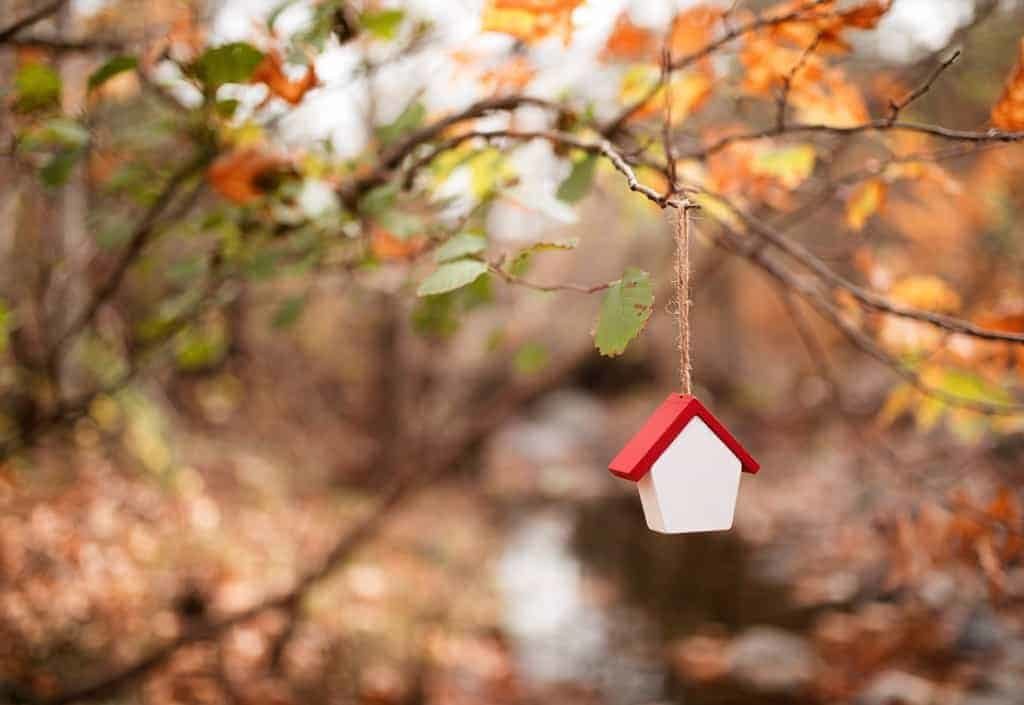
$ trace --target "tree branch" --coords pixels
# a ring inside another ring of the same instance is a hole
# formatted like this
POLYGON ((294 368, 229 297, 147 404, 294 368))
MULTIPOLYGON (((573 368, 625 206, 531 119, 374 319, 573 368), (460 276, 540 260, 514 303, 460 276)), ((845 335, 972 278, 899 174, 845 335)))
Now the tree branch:
POLYGON ((201 171, 208 161, 208 157, 205 153, 200 155, 175 171, 133 229, 128 242, 107 277, 94 292, 84 307, 55 341, 51 355, 58 357, 69 343, 90 324, 104 304, 117 293, 128 270, 141 253, 154 234, 157 224, 166 209, 172 203, 180 188, 192 177, 201 171))
POLYGON ((66 4, 67 0, 50 0, 50 2, 44 4, 8 25, 7 27, 0 29, 0 43, 6 42, 24 29, 46 18, 60 10, 62 6, 66 4))
POLYGON ((926 323, 949 331, 982 339, 1020 344, 1024 343, 1024 334, 1010 333, 984 328, 962 319, 896 303, 875 292, 857 285, 838 274, 807 249, 736 206, 720 194, 708 193, 722 203, 759 237, 782 251, 805 267, 827 284, 847 291, 859 302, 866 307, 880 312, 926 323))
MULTIPOLYGON (((833 0, 810 0, 798 8, 780 15, 764 16, 738 26, 730 28, 719 38, 708 43, 696 51, 679 58, 669 65, 669 71, 673 72, 689 66, 712 54, 719 49, 743 35, 765 28, 796 20, 827 16, 827 13, 811 13, 814 9, 833 0)), ((613 138, 636 112, 656 94, 659 87, 657 84, 647 93, 626 107, 602 128, 601 133, 605 138, 613 138)))

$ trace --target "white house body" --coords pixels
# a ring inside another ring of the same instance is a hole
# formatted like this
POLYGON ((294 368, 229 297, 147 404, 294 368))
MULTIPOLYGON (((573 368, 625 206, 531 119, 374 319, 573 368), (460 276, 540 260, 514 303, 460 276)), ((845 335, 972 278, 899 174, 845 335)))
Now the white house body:
POLYGON ((756 474, 761 466, 717 419, 692 395, 671 394, 660 405, 609 464, 609 471, 614 475, 637 484, 647 524, 652 530, 663 533, 679 533, 727 530, 732 526, 741 472, 756 474))
POLYGON ((741 462, 708 426, 699 418, 693 418, 653 464, 649 472, 637 483, 646 520, 650 529, 663 533, 673 533, 727 530, 732 526, 741 472, 741 462))

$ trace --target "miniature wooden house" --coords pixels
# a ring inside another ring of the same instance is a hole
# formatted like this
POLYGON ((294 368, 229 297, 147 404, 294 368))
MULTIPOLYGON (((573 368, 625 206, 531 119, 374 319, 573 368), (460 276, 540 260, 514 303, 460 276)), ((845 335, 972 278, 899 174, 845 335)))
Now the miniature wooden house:
POLYGON ((643 427, 626 445, 610 463, 609 470, 617 476, 637 483, 647 523, 652 530, 663 533, 674 533, 725 530, 732 526, 741 472, 756 473, 760 466, 718 420, 693 396, 671 394, 649 418, 643 427))

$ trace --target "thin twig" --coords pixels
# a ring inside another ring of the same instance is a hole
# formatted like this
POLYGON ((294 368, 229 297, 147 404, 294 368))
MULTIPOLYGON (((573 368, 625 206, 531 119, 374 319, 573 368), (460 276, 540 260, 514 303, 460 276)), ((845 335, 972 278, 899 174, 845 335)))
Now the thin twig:
POLYGON ((889 104, 890 112, 888 118, 888 122, 893 123, 898 119, 900 112, 929 91, 937 79, 950 67, 958 60, 961 55, 960 50, 957 50, 948 58, 937 66, 926 79, 923 83, 906 95, 903 99, 898 101, 890 100, 889 104))
POLYGON ((785 130, 789 98, 796 75, 804 66, 819 45, 822 39, 822 35, 820 32, 805 49, 790 71, 782 78, 782 84, 777 101, 776 127, 780 130, 785 130))
POLYGON ((69 343, 90 324, 104 304, 118 291, 129 269, 149 242, 164 211, 173 201, 182 185, 202 170, 209 158, 203 153, 175 171, 133 229, 127 244, 121 252, 113 268, 83 308, 56 340, 53 347, 53 355, 58 356, 69 343))
MULTIPOLYGON (((675 60, 669 67, 670 71, 676 71, 689 66, 710 55, 723 46, 744 35, 761 29, 800 19, 823 16, 815 13, 809 14, 814 9, 833 0, 811 0, 800 7, 780 15, 760 17, 742 25, 727 29, 723 35, 691 53, 675 60)), ((654 86, 651 90, 624 108, 602 128, 601 133, 608 138, 613 138, 633 115, 656 94, 658 86, 654 86)))
POLYGON ((0 29, 0 43, 5 42, 13 37, 22 30, 56 13, 69 0, 51 0, 51 1, 26 14, 26 15, 16 20, 3 29, 0 29))
POLYGON ((1004 332, 985 328, 962 319, 897 303, 873 291, 864 288, 842 277, 806 248, 736 206, 723 196, 709 192, 758 236, 788 255, 812 272, 823 282, 848 292, 865 307, 884 313, 927 323, 946 330, 982 339, 1013 343, 1024 343, 1024 334, 1004 332))
POLYGON ((571 283, 543 284, 533 282, 512 274, 496 263, 487 262, 488 269, 508 284, 544 292, 565 291, 587 294, 595 293, 606 290, 611 287, 614 282, 608 282, 591 285, 584 285, 571 283))

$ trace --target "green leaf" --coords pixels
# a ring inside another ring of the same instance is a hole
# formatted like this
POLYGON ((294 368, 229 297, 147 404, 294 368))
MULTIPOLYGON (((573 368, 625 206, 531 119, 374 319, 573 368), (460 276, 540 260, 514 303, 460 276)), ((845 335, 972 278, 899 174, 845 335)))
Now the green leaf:
POLYGON ((304 294, 285 299, 274 314, 271 323, 273 327, 279 329, 289 327, 295 324, 300 317, 305 307, 307 300, 304 294))
POLYGON ((395 183, 391 183, 373 189, 366 193, 359 202, 358 209, 361 212, 370 215, 378 215, 393 207, 396 201, 399 185, 395 183))
POLYGON ((515 355, 514 362, 517 372, 528 375, 536 373, 540 371, 548 364, 550 357, 548 350, 542 345, 538 343, 527 343, 518 350, 515 355))
POLYGON ((361 14, 359 20, 361 26, 376 38, 384 40, 391 40, 395 38, 398 28, 405 16, 405 11, 397 9, 386 9, 375 11, 366 11, 361 14))
POLYGON ((417 101, 407 106, 397 118, 392 123, 377 128, 376 133, 382 144, 388 145, 396 141, 405 134, 420 126, 426 116, 426 110, 422 103, 417 101))
POLYGON ((263 53, 246 42, 235 42, 212 48, 205 51, 194 64, 193 69, 195 75, 205 86, 208 91, 212 92, 225 83, 244 83, 250 79, 254 70, 264 58, 263 53))
POLYGON ((581 159, 575 162, 568 177, 560 185, 556 194, 557 198, 567 203, 575 203, 582 199, 589 191, 593 182, 598 158, 596 154, 588 154, 581 159))
POLYGON ((226 99, 217 101, 215 108, 218 115, 227 119, 232 118, 240 105, 240 101, 236 99, 226 99))
POLYGON ((59 147, 79 148, 86 145, 90 137, 88 130, 82 125, 74 120, 64 117, 57 117, 46 121, 37 129, 31 131, 21 138, 19 146, 25 149, 37 149, 59 147))
POLYGON ((520 250, 506 267, 507 271, 514 276, 522 276, 528 271, 533 255, 538 252, 554 250, 573 250, 579 245, 579 238, 569 238, 564 240, 540 241, 520 250))
POLYGON ((474 282, 488 271, 488 266, 484 262, 470 259, 461 259, 443 264, 422 282, 417 290, 417 295, 422 297, 446 293, 463 287, 474 282))
POLYGON ((595 333, 595 344, 600 354, 608 356, 622 355, 628 345, 641 331, 652 313, 654 296, 649 274, 631 266, 625 272, 621 280, 614 283, 607 291, 604 297, 595 333))
POLYGON ((451 238, 438 248, 435 253, 435 262, 443 263, 482 252, 486 247, 486 240, 482 235, 471 233, 459 233, 451 238))
POLYGON ((110 79, 117 75, 126 71, 130 71, 136 68, 138 63, 136 57, 125 55, 120 55, 112 58, 105 63, 90 75, 88 81, 88 90, 94 90, 110 79))
POLYGON ((13 328, 13 315, 5 300, 0 299, 0 353, 6 352, 9 344, 10 334, 13 328))
POLYGON ((60 101, 62 82, 58 73, 50 67, 40 63, 29 63, 18 70, 13 81, 16 107, 23 111, 31 111, 54 107, 58 105, 60 101))
POLYGON ((57 151, 40 170, 40 177, 43 183, 50 187, 59 187, 66 183, 73 169, 84 152, 79 149, 57 151))

